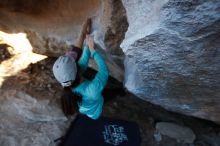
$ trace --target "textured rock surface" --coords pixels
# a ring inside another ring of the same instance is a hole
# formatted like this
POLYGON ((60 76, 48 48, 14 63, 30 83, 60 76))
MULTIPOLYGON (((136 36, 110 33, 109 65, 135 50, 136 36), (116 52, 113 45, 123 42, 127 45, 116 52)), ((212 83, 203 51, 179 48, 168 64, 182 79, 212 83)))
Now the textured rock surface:
POLYGON ((68 122, 66 122, 66 118, 61 111, 59 107, 55 104, 51 105, 51 99, 36 100, 36 98, 29 95, 25 93, 20 91, 12 90, 5 91, 0 90, 1 96, 1 100, 0 98, 1 104, 0 111, 1 115, 0 126, 0 145, 5 146, 19 146, 17 145, 26 146, 30 145, 37 146, 41 145, 44 146, 54 145, 53 141, 61 136, 64 132, 64 130, 69 126, 68 122))
POLYGON ((220 123, 220 54, 220 0, 207 1, 203 0, 194 1, 190 0, 145 0, 131 1, 123 0, 123 4, 126 9, 128 19, 129 27, 126 33, 125 39, 121 45, 126 56, 125 63, 125 86, 131 91, 143 99, 163 107, 169 110, 178 112, 214 121, 220 123))

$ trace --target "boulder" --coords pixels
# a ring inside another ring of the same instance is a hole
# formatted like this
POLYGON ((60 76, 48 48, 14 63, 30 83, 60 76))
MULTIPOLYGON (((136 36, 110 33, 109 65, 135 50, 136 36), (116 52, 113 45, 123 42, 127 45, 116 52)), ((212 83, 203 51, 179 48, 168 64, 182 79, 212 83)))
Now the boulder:
POLYGON ((126 10, 129 26, 121 46, 126 56, 125 61, 125 85, 127 89, 139 97, 154 104, 159 105, 169 110, 210 120, 220 123, 220 99, 220 50, 220 1, 216 0, 210 1, 200 0, 196 1, 188 0, 142 0, 132 1, 122 0, 124 6, 126 10))
POLYGON ((174 123, 164 122, 160 122, 156 124, 156 128, 157 132, 161 133, 163 135, 168 136, 180 142, 187 143, 189 143, 187 144, 193 143, 196 137, 194 133, 190 128, 183 126, 178 125, 174 123))
POLYGON ((19 145, 26 146, 30 145, 37 146, 41 145, 44 146, 55 145, 54 140, 60 137, 64 134, 66 129, 68 128, 70 123, 68 122, 66 117, 63 114, 60 108, 54 103, 51 107, 51 102, 54 98, 39 100, 35 100, 37 99, 24 92, 12 89, 10 90, 3 90, 5 91, 0 90, 1 96, 0 103, 1 101, 0 114, 1 112, 0 131, 0 145, 5 146, 12 146, 19 145))

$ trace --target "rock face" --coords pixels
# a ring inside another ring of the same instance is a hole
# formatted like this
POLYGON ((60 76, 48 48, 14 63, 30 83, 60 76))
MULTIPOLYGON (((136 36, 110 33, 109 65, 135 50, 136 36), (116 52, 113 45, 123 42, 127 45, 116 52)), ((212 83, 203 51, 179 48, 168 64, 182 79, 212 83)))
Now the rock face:
POLYGON ((48 99, 44 100, 38 101, 33 97, 25 93, 14 90, 10 90, 2 92, 1 90, 1 106, 0 110, 1 116, 0 127, 0 135, 1 133, 0 144, 3 146, 11 146, 20 145, 25 146, 32 145, 37 146, 41 145, 44 146, 55 145, 54 140, 60 137, 68 127, 70 123, 66 122, 66 118, 60 109, 57 105, 49 106, 50 102, 48 99))
POLYGON ((109 0, 104 1, 96 0, 82 0, 78 1, 64 0, 62 2, 58 0, 49 0, 45 1, 29 0, 28 2, 24 0, 0 1, 0 29, 5 32, 10 33, 26 33, 35 52, 46 55, 56 57, 63 53, 73 44, 79 33, 82 24, 86 17, 92 17, 93 21, 92 33, 99 49, 107 61, 112 75, 119 80, 124 82, 127 89, 139 97, 150 102, 161 106, 169 110, 210 120, 220 123, 220 62, 220 4, 220 0, 214 0, 210 1, 202 0, 109 0), (124 67, 122 62, 124 59, 124 67))
POLYGON ((129 90, 143 99, 163 107, 169 110, 207 119, 220 123, 220 69, 220 0, 209 1, 201 0, 196 1, 186 0, 152 0, 154 1, 147 0, 129 1, 123 0, 123 5, 125 6, 129 24, 128 30, 121 46, 126 55, 125 64, 125 85, 129 90))

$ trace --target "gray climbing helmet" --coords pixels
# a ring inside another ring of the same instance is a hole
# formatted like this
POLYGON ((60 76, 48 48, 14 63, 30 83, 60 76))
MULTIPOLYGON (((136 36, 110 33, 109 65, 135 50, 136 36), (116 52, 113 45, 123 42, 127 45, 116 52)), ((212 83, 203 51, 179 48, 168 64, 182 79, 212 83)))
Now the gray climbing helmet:
POLYGON ((77 68, 75 60, 68 56, 64 55, 62 56, 60 56, 55 62, 53 66, 53 73, 58 82, 62 84, 62 86, 65 86, 65 82, 71 81, 75 80, 77 72, 77 68))

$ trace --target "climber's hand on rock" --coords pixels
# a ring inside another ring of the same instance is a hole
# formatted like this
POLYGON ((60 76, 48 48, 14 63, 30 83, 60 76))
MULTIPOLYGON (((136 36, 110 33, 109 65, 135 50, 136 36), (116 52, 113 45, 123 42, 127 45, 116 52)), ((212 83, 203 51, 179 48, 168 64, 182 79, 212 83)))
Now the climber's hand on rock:
POLYGON ((88 46, 91 52, 95 50, 94 47, 94 42, 93 38, 89 35, 86 35, 86 43, 88 46))

